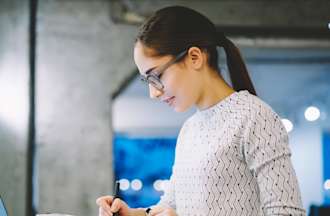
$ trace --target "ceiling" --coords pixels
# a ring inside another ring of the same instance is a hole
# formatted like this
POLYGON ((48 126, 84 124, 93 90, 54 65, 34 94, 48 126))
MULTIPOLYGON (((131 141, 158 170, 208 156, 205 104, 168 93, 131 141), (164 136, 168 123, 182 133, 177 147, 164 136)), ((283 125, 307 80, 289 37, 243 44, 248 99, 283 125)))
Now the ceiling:
POLYGON ((247 1, 243 0, 220 0, 216 1, 212 0, 191 0, 187 1, 181 0, 111 0, 111 18, 116 23, 135 25, 141 24, 143 20, 157 10, 166 6, 179 5, 189 7, 198 11, 206 15, 218 27, 219 31, 226 32, 227 36, 258 38, 300 38, 309 39, 314 38, 328 40, 330 39, 330 33, 328 27, 330 20, 329 7, 330 9, 330 1, 326 0, 320 0, 306 1, 302 0, 290 1, 285 0, 269 1, 251 0, 247 1))

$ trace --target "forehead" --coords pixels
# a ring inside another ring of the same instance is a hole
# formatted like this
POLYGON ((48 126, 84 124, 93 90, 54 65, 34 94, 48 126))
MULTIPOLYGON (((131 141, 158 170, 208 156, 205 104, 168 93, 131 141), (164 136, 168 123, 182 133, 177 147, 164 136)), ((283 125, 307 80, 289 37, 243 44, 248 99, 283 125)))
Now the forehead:
POLYGON ((139 42, 137 42, 134 48, 134 59, 135 63, 138 68, 139 72, 144 75, 144 73, 148 70, 152 68, 158 67, 164 64, 171 59, 171 56, 153 56, 155 55, 155 51, 154 50, 143 45, 139 42))

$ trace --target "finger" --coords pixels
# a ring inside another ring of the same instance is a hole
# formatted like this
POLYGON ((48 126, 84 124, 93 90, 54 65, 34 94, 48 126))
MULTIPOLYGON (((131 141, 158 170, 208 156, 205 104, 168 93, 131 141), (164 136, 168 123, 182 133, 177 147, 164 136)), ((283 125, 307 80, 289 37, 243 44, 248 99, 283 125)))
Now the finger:
POLYGON ((112 216, 112 212, 110 206, 108 204, 104 204, 102 202, 100 207, 102 210, 102 212, 106 212, 107 214, 106 215, 112 216))
POLYGON ((99 207, 99 216, 109 216, 107 212, 101 207, 99 207))
POLYGON ((110 207, 113 200, 113 197, 111 196, 105 196, 98 198, 96 201, 97 205, 98 205, 104 209, 108 214, 112 215, 111 207, 110 207))
POLYGON ((105 208, 99 207, 99 216, 112 216, 112 212, 110 215, 106 210, 103 209, 105 208))
POLYGON ((99 205, 101 205, 99 203, 103 202, 107 202, 107 204, 111 205, 112 202, 114 198, 113 196, 101 196, 103 197, 99 197, 96 201, 96 204, 99 205))
POLYGON ((112 205, 111 206, 111 210, 113 213, 118 212, 119 212, 120 208, 121 210, 122 205, 121 200, 119 198, 115 198, 113 201, 112 205))
POLYGON ((151 216, 156 216, 162 212, 163 212, 165 208, 160 206, 154 206, 149 213, 151 216))

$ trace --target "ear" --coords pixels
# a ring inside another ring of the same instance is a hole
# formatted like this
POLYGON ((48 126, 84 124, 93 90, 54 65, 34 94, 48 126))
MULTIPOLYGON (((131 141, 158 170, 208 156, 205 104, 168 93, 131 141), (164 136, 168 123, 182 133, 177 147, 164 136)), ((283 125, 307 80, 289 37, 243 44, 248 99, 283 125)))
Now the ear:
POLYGON ((197 70, 201 69, 205 63, 206 59, 206 55, 205 54, 200 48, 196 47, 191 47, 190 49, 189 47, 188 53, 187 53, 189 65, 194 69, 197 70))

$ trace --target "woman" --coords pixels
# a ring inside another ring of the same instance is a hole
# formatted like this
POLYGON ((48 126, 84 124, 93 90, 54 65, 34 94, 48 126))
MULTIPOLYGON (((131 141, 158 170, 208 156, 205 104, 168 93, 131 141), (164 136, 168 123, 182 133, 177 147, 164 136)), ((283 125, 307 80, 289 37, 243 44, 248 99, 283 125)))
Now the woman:
POLYGON ((121 216, 136 215, 164 215, 168 216, 177 215, 183 216, 196 215, 305 215, 301 202, 300 194, 296 177, 290 158, 291 154, 288 145, 288 136, 278 116, 267 104, 257 97, 244 63, 236 46, 221 33, 217 33, 215 26, 206 17, 191 9, 179 6, 174 6, 161 9, 153 15, 143 24, 137 37, 134 49, 134 59, 142 77, 148 82, 151 98, 162 100, 178 112, 183 112, 193 106, 197 106, 197 112, 185 122, 178 137, 175 160, 171 177, 163 196, 157 205, 146 209, 142 208, 134 209, 128 207, 126 203, 119 199, 114 199, 110 196, 100 197, 97 201, 100 216, 108 216, 118 211, 121 216), (217 46, 224 48, 227 58, 227 63, 233 88, 225 82, 220 73, 218 66, 217 46))

